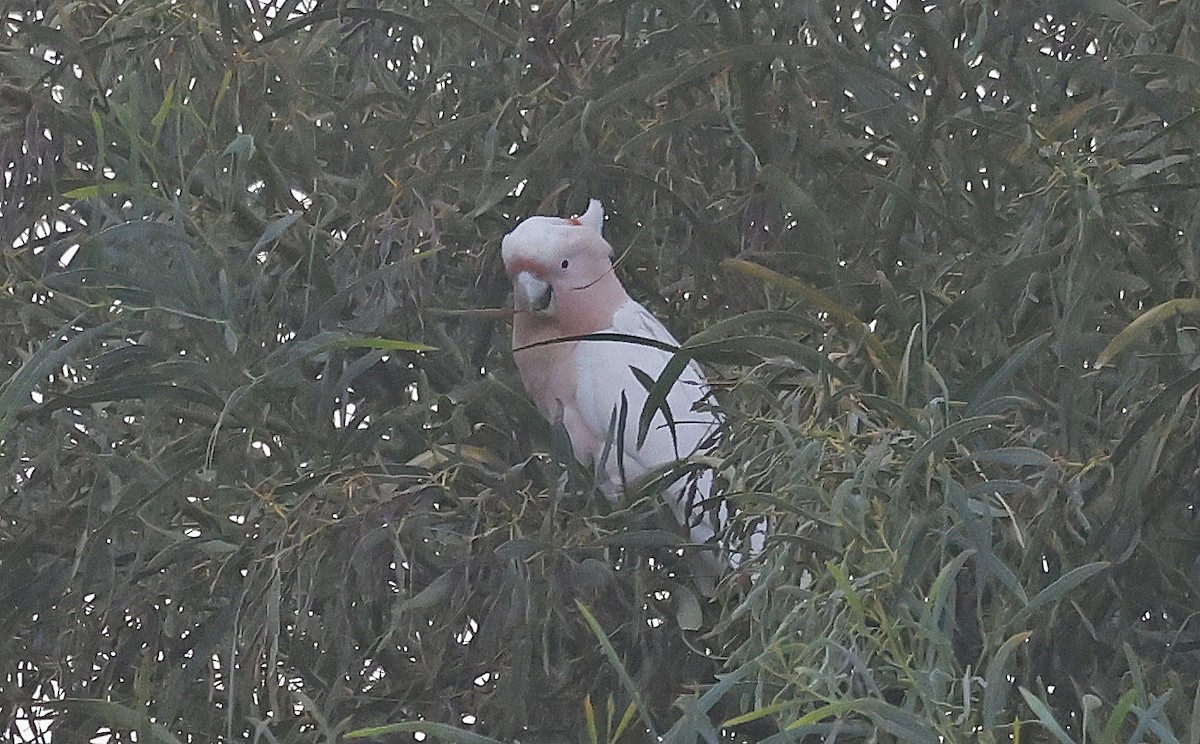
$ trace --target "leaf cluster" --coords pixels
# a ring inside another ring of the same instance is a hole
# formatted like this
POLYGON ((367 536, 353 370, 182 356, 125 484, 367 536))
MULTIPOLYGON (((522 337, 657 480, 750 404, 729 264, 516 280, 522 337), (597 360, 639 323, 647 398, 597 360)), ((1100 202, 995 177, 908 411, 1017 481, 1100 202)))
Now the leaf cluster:
POLYGON ((81 2, 0 3, 0 465, 0 723, 15 741, 334 741, 342 738, 547 741, 1194 741, 1200 734, 1200 601, 1197 268, 1200 21, 1187 3, 1055 2, 465 2, 81 2), (703 361, 728 419, 726 440, 711 461, 744 529, 765 514, 773 525, 768 547, 705 596, 690 577, 693 556, 649 483, 610 505, 572 461, 563 431, 544 422, 522 392, 509 355, 498 239, 524 215, 580 211, 590 196, 603 199, 624 284, 685 339, 680 356, 703 361))

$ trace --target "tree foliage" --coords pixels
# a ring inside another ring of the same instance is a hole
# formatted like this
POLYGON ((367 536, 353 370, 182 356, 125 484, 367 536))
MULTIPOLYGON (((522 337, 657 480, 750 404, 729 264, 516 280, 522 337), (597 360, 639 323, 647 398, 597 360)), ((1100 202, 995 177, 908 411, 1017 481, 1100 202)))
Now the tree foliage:
POLYGON ((1173 741, 1200 736, 1198 299, 1200 18, 1189 3, 1055 2, 466 2, 48 2, 0 2, 0 309, 0 466, 0 718, 15 741, 252 741, 406 740, 415 730, 449 741, 714 741, 721 737, 769 741, 1173 741), (508 349, 498 238, 526 214, 580 212, 589 196, 604 199, 624 283, 686 340, 681 352, 704 361, 730 424, 716 463, 726 492, 747 519, 767 513, 774 527, 767 550, 703 597, 673 554, 682 537, 658 508, 652 483, 608 505, 520 390, 508 349))

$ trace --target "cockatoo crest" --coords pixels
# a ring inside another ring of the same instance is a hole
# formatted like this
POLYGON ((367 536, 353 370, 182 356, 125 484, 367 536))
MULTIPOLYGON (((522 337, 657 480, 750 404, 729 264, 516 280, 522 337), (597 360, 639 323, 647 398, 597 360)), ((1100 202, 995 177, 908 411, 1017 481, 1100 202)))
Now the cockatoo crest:
POLYGON ((569 219, 572 223, 585 226, 594 230, 597 234, 602 236, 604 213, 603 208, 599 200, 591 199, 587 210, 582 215, 569 219))
POLYGON ((603 210, 599 200, 591 199, 588 209, 583 215, 567 218, 544 216, 535 216, 527 218, 502 239, 502 257, 510 275, 514 274, 514 269, 551 268, 578 251, 611 258, 613 252, 611 246, 602 238, 603 210))

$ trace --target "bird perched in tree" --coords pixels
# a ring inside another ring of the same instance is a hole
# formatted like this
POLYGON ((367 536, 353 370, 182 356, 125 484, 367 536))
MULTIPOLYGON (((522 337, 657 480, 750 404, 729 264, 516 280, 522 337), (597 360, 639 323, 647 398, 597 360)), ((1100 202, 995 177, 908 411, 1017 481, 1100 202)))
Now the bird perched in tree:
MULTIPOLYGON (((567 219, 535 215, 522 222, 502 240, 502 260, 514 287, 513 352, 522 381, 540 412, 553 423, 563 424, 577 460, 593 467, 604 493, 615 500, 623 486, 656 469, 706 451, 714 444, 722 421, 700 368, 691 360, 665 397, 669 418, 661 409, 655 413, 643 442, 639 443, 639 419, 649 395, 646 383, 658 379, 679 343, 655 316, 629 296, 614 271, 612 246, 602 237, 603 208, 594 198, 583 215, 567 219), (577 339, 588 334, 618 334, 635 339, 577 339)), ((714 476, 710 469, 693 469, 670 485, 664 494, 679 521, 688 528, 693 543, 708 543, 729 517, 727 505, 707 503, 714 476)))

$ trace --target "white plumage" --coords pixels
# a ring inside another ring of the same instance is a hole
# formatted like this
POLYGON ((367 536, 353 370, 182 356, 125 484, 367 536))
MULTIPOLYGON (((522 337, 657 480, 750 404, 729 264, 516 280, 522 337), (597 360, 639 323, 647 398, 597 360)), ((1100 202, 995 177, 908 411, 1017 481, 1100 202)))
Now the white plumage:
MULTIPOLYGON (((592 461, 599 473, 602 468, 612 496, 616 486, 642 477, 660 467, 712 449, 719 431, 720 419, 699 366, 691 361, 667 395, 666 404, 671 413, 671 422, 659 410, 652 420, 641 448, 638 444, 639 421, 649 395, 644 383, 636 378, 633 368, 643 371, 651 380, 657 380, 672 355, 660 348, 619 341, 588 341, 577 345, 574 358, 578 369, 577 403, 581 417, 591 432, 602 432, 606 444, 612 435, 621 434, 620 448, 613 439, 606 458, 602 450, 592 461), (620 427, 621 393, 625 396, 625 423, 620 427)), ((706 543, 715 535, 712 520, 705 520, 701 503, 711 493, 712 471, 703 469, 674 483, 667 492, 677 518, 688 525, 693 542, 706 543)), ((600 331, 655 340, 678 347, 678 342, 659 321, 640 304, 630 299, 613 314, 611 326, 600 331)), ((717 518, 723 524, 725 515, 723 508, 717 518)))
MULTIPOLYGON (((679 343, 657 318, 627 295, 612 267, 612 248, 601 236, 603 212, 599 202, 592 200, 586 213, 578 218, 530 217, 503 238, 502 256, 515 290, 513 351, 526 389, 547 419, 564 424, 577 459, 593 466, 607 494, 615 499, 624 484, 710 448, 722 424, 699 365, 691 361, 666 396, 674 427, 660 411, 655 414, 643 444, 638 446, 638 422, 649 393, 634 371, 639 369, 652 380, 657 380, 673 353, 629 340, 560 340, 597 333, 623 334, 677 347, 679 343), (619 426, 624 395, 625 427, 619 426)), ((725 503, 701 505, 711 495, 712 471, 701 468, 674 482, 664 494, 680 522, 687 525, 693 543, 708 543, 729 515, 725 503)))

